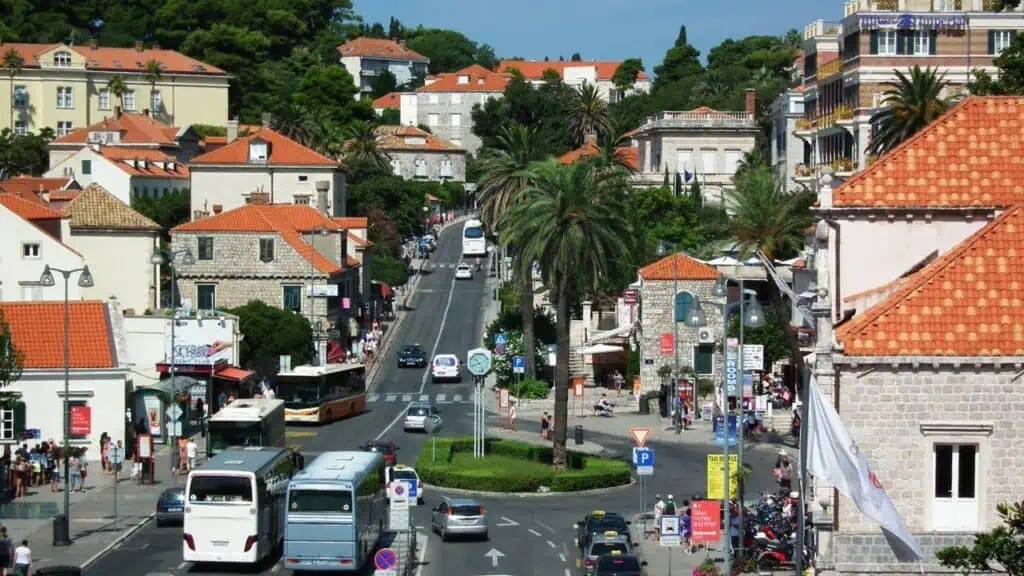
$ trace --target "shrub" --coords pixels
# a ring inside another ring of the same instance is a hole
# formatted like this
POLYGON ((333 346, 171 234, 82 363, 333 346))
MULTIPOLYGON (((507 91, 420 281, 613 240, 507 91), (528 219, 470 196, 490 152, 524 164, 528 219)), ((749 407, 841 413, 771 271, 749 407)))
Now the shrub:
POLYGON ((543 399, 547 397, 551 389, 551 384, 545 381, 536 379, 526 379, 519 382, 499 383, 499 387, 507 387, 512 395, 522 399, 543 399))

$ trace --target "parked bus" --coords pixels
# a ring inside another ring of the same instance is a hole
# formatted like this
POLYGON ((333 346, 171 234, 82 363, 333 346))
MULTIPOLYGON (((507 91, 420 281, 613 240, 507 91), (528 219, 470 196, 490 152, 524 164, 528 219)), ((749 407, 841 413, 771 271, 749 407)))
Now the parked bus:
POLYGON ((285 402, 275 399, 257 399, 237 399, 211 416, 208 421, 207 458, 212 457, 223 451, 232 447, 246 448, 251 447, 285 447, 285 402))
POLYGON ((482 221, 475 219, 469 219, 465 224, 463 229, 462 250, 463 257, 482 257, 487 255, 486 242, 482 221))
POLYGON ((276 377, 276 397, 284 401, 286 422, 323 423, 363 412, 366 408, 366 396, 365 365, 356 363, 345 363, 322 366, 311 366, 307 365, 295 367, 292 371, 279 373, 276 377))
POLYGON ((283 448, 252 448, 225 450, 189 474, 186 482, 183 535, 183 561, 199 563, 220 562, 255 564, 273 552, 283 542, 287 483, 293 475, 295 465, 291 451, 283 448))
POLYGON ((324 452, 289 482, 288 489, 283 559, 286 567, 293 570, 358 571, 374 553, 377 543, 385 528, 387 509, 387 500, 385 492, 385 462, 380 452, 324 452))

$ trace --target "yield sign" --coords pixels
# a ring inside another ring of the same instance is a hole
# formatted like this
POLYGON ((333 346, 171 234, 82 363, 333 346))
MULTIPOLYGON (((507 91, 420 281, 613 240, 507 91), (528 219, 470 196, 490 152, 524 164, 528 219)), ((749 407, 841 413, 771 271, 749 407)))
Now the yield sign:
POLYGON ((630 428, 629 431, 630 436, 635 446, 639 448, 644 447, 652 432, 651 428, 630 428))

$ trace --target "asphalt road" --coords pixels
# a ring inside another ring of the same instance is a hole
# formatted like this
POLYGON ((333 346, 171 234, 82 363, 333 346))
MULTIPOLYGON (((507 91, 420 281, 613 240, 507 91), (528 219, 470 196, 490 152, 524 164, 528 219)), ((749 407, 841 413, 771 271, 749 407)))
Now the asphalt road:
MULTIPOLYGON (((438 504, 441 495, 428 490, 424 504, 413 510, 412 519, 418 531, 427 536, 425 559, 417 576, 553 576, 576 574, 576 553, 573 543, 573 524, 594 508, 633 514, 641 510, 639 485, 596 496, 570 496, 483 498, 491 521, 490 541, 458 541, 443 543, 430 530, 430 509, 438 504)), ((445 423, 444 436, 469 436, 472 425, 472 385, 468 376, 463 383, 431 384, 428 370, 396 368, 397 346, 392 346, 371 388, 367 413, 318 428, 289 428, 290 444, 298 444, 308 459, 322 451, 353 449, 368 439, 391 439, 399 446, 398 462, 412 464, 428 437, 402 431, 400 419, 408 403, 425 395, 440 406, 445 423)), ((483 331, 483 313, 491 296, 482 274, 469 281, 454 281, 454 266, 461 260, 460 226, 444 231, 429 265, 431 272, 422 278, 412 303, 414 310, 401 324, 394 344, 419 343, 431 357, 436 353, 454 353, 464 360, 466 351, 479 345, 483 331)), ((162 575, 239 573, 236 568, 215 567, 202 569, 181 561, 181 527, 158 528, 152 522, 91 566, 86 574, 162 575)), ((647 499, 652 499, 655 492, 676 494, 678 500, 704 491, 706 454, 717 451, 717 447, 674 443, 651 443, 658 455, 657 475, 647 480, 647 499)), ((769 471, 774 459, 767 450, 746 458, 760 471, 749 484, 751 492, 771 488, 769 471)), ((589 438, 626 458, 631 453, 628 438, 589 433, 589 438)), ((284 574, 290 573, 273 559, 247 573, 284 574)), ((373 574, 371 566, 363 572, 373 574)))

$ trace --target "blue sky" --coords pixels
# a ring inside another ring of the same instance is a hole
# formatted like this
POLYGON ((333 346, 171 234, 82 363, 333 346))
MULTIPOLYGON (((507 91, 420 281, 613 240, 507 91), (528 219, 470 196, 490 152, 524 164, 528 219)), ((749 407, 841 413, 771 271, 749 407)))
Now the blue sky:
POLYGON ((621 60, 631 57, 641 57, 648 72, 661 62, 666 51, 674 42, 680 25, 686 24, 689 42, 700 50, 702 56, 725 39, 758 34, 782 35, 790 28, 801 29, 813 19, 841 20, 843 0, 495 0, 354 0, 354 10, 368 22, 382 21, 386 29, 389 16, 395 16, 406 26, 421 25, 458 30, 477 42, 493 45, 499 57, 520 56, 529 59, 568 57, 574 52, 580 52, 584 60, 621 60))

